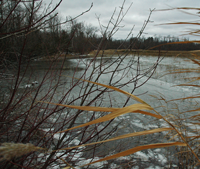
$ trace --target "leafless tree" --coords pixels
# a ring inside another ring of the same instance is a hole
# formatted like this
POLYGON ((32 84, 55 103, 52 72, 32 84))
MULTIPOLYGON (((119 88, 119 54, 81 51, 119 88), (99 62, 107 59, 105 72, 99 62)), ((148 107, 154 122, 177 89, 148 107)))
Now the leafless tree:
MULTIPOLYGON (((113 107, 118 106, 123 107, 131 103, 129 98, 121 99, 117 101, 114 99, 119 96, 112 90, 89 83, 80 79, 107 84, 119 88, 128 89, 127 86, 132 86, 129 92, 133 93, 150 79, 155 70, 160 58, 150 67, 143 69, 140 66, 140 57, 129 55, 130 47, 124 50, 123 54, 115 54, 105 59, 104 50, 108 44, 108 40, 121 28, 120 24, 128 11, 124 11, 124 1, 118 13, 116 9, 110 19, 107 26, 100 27, 102 36, 94 57, 90 58, 82 58, 76 59, 72 70, 67 70, 73 62, 62 55, 62 60, 59 60, 62 54, 57 53, 54 58, 50 57, 47 61, 34 61, 30 59, 32 55, 40 46, 32 44, 34 38, 44 38, 40 33, 45 29, 49 29, 56 34, 59 32, 60 26, 57 16, 54 12, 60 4, 61 0, 53 9, 47 8, 42 8, 42 1, 33 0, 30 2, 20 1, 1 1, 1 22, 0 43, 2 44, 8 40, 18 44, 18 40, 22 41, 13 51, 5 51, 2 47, 0 53, 2 66, 0 75, 1 85, 0 122, 0 142, 11 142, 32 143, 37 146, 44 147, 49 151, 38 154, 36 153, 31 153, 8 162, 2 160, 0 165, 4 168, 22 167, 20 168, 52 168, 54 165, 67 166, 61 159, 62 157, 69 164, 73 166, 83 158, 93 160, 97 156, 104 156, 114 149, 117 151, 124 149, 127 145, 121 145, 121 143, 110 145, 110 149, 104 150, 108 145, 85 147, 78 149, 72 149, 58 152, 54 151, 72 145, 83 144, 106 139, 117 132, 122 121, 117 122, 113 120, 100 124, 89 127, 84 127, 74 131, 69 131, 61 134, 55 133, 81 123, 85 123, 106 114, 101 112, 96 113, 72 109, 56 105, 46 104, 45 102, 82 106, 113 107), (8 57, 9 53, 13 53, 15 57, 15 63, 7 65, 8 57), (15 23, 16 20, 19 20, 12 30, 5 29, 15 23), (3 7, 8 5, 8 9, 5 12, 3 7), (25 57, 27 62, 22 62, 25 57), (44 12, 38 12, 41 8, 44 12), (19 9, 18 13, 14 12, 19 9), (23 10, 20 9, 23 5, 23 10)), ((83 28, 81 24, 75 24, 74 28, 65 47, 68 48, 71 42, 77 35, 81 36, 83 28)), ((85 30, 87 37, 92 37, 96 29, 90 27, 85 30)), ((141 36, 150 18, 146 20, 137 37, 141 36)), ((51 54, 48 44, 46 49, 47 57, 51 54)), ((56 42, 63 39, 57 35, 58 39, 56 42)), ((133 30, 132 29, 126 39, 131 35, 133 30)), ((48 36, 48 32, 46 32, 46 39, 48 36)), ((82 44, 84 40, 79 39, 82 44)), ((74 46, 78 43, 74 41, 74 46)), ((57 48, 61 47, 58 44, 57 48)))

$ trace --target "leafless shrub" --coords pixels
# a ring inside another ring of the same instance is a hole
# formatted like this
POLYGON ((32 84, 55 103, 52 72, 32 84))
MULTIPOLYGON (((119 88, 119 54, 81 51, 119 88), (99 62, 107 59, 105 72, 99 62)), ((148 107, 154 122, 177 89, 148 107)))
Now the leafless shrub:
MULTIPOLYGON (((91 161, 114 151, 122 151, 130 145, 123 145, 119 142, 113 144, 103 144, 104 149, 98 145, 94 145, 90 147, 84 147, 76 149, 68 149, 61 151, 56 151, 64 148, 72 146, 105 140, 114 134, 118 136, 118 132, 124 125, 121 120, 116 122, 112 118, 102 123, 77 129, 73 131, 66 130, 78 125, 106 116, 108 112, 79 110, 59 106, 59 104, 67 105, 121 108, 132 105, 133 101, 128 97, 115 101, 116 97, 122 98, 121 95, 109 88, 97 85, 95 83, 102 83, 119 89, 125 89, 129 85, 133 85, 128 92, 132 94, 149 80, 153 74, 161 58, 159 56, 154 64, 144 69, 140 67, 140 57, 134 56, 129 56, 131 47, 135 43, 133 41, 123 54, 114 54, 108 58, 105 58, 104 53, 109 39, 121 28, 120 25, 128 10, 124 11, 124 1, 118 13, 116 8, 107 25, 101 28, 102 36, 93 58, 87 58, 80 56, 75 60, 76 64, 72 70, 68 70, 68 66, 74 62, 67 59, 67 55, 57 52, 61 48, 60 44, 55 47, 54 43, 48 42, 56 49, 53 51, 48 47, 48 43, 44 45, 42 51, 46 51, 46 57, 50 59, 37 62, 32 61, 39 58, 33 56, 35 49, 41 48, 36 42, 34 45, 34 38, 40 36, 45 29, 52 28, 55 36, 60 25, 66 22, 61 23, 57 22, 59 20, 54 13, 61 1, 51 10, 47 7, 42 13, 36 13, 41 9, 42 1, 32 1, 29 3, 22 1, 12 1, 11 5, 2 21, 1 29, 3 29, 14 23, 15 13, 22 3, 26 7, 22 9, 29 12, 27 16, 23 11, 16 19, 20 19, 24 21, 24 25, 17 27, 13 30, 1 31, 0 38, 2 44, 4 40, 8 45, 10 40, 17 44, 15 49, 8 51, 1 49, 2 60, 2 67, 0 77, 2 87, 1 93, 0 126, 1 130, 0 135, 0 140, 2 143, 14 141, 17 144, 33 143, 36 147, 42 147, 52 151, 48 154, 29 153, 17 158, 10 161, 2 161, 1 164, 4 168, 11 168, 15 165, 22 167, 32 168, 36 167, 43 168, 50 168, 55 165, 65 166, 67 164, 59 159, 62 159, 72 166, 76 165, 83 158, 91 161), (8 56, 12 56, 13 60, 9 61, 8 56), (53 58, 48 56, 56 53, 53 58), (45 102, 58 104, 46 104, 45 102), (67 132, 58 133, 63 130, 67 132), (87 83, 92 80, 93 83, 87 83), (100 51, 103 51, 100 56, 100 51), (59 60, 62 56, 62 60, 59 60)), ((149 15, 137 37, 141 36, 149 20, 152 10, 149 15)), ((70 34, 69 40, 65 45, 67 50, 71 42, 75 36, 75 31, 70 34)), ((8 0, 1 3, 1 9, 7 4, 8 0)), ((49 35, 48 31, 44 37, 48 40, 49 35)), ((57 36, 59 42, 63 37, 57 36)), ((132 29, 127 38, 131 35, 132 29)))

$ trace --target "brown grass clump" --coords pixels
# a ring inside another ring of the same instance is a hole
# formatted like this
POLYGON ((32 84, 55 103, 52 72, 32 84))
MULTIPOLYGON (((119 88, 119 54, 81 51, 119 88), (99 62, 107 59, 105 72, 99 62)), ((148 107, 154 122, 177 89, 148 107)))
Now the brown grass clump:
MULTIPOLYGON (((181 57, 195 57, 191 54, 194 52, 197 54, 200 54, 200 52, 199 50, 193 51, 174 51, 158 50, 147 50, 137 49, 133 49, 130 51, 126 49, 107 49, 105 50, 101 50, 98 54, 98 56, 106 56, 117 55, 121 55, 128 52, 133 55, 138 55, 143 56, 141 55, 150 56, 163 56, 172 57, 176 56, 181 57)), ((97 50, 92 50, 94 51, 90 52, 90 56, 94 56, 97 52, 97 50)), ((182 43, 184 43, 183 41, 182 43)))
POLYGON ((0 156, 3 156, 0 159, 0 161, 6 160, 10 160, 16 157, 20 157, 21 156, 29 153, 34 151, 43 150, 43 148, 37 147, 32 144, 28 143, 27 144, 19 143, 2 143, 0 147, 0 156))

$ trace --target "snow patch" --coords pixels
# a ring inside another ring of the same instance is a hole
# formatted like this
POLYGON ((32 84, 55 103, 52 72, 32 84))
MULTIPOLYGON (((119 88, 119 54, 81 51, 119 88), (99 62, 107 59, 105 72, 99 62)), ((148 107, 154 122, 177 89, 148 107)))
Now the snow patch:
POLYGON ((116 159, 119 161, 126 160, 131 160, 131 157, 127 156, 123 156, 116 159))
POLYGON ((140 160, 147 161, 149 160, 149 156, 146 154, 140 151, 138 152, 137 152, 134 154, 138 157, 142 159, 140 160))
POLYGON ((154 152, 159 153, 161 152, 161 149, 158 148, 154 150, 154 152))
POLYGON ((160 154, 158 154, 157 157, 158 161, 162 164, 164 165, 167 161, 166 157, 164 155, 160 154))
MULTIPOLYGON (((80 166, 96 161, 101 159, 98 157, 94 157, 93 159, 89 159, 80 161, 77 163, 75 164, 79 166, 80 166)), ((99 168, 97 169, 103 168, 105 164, 109 164, 108 163, 107 161, 104 161, 100 162, 93 164, 90 165, 90 168, 94 168, 96 169, 99 168)))

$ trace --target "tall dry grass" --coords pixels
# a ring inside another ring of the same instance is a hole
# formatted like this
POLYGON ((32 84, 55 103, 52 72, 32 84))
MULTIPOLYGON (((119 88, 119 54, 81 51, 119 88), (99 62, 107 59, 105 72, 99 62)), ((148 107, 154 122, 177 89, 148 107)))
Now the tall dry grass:
MULTIPOLYGON (((199 141, 200 135, 199 124, 200 126, 200 115, 199 113, 200 107, 199 103, 200 93, 196 93, 194 94, 186 97, 178 98, 171 100, 166 100, 166 104, 171 104, 176 103, 177 105, 176 112, 176 116, 174 116, 171 120, 177 127, 182 134, 184 138, 187 143, 187 147, 183 147, 178 151, 176 155, 179 160, 180 164, 182 167, 186 166, 186 168, 193 168, 199 165, 200 147, 199 141), (185 108, 180 111, 182 106, 185 102, 185 105, 191 105, 185 109, 185 108), (182 104, 178 105, 177 102, 180 103, 182 102, 182 104)), ((188 62, 193 62, 193 64, 198 66, 193 68, 187 69, 177 69, 173 70, 173 72, 167 74, 186 74, 189 75, 183 79, 187 82, 186 83, 177 85, 178 86, 179 86, 195 88, 197 88, 196 89, 200 87, 199 83, 200 77, 198 76, 192 77, 196 74, 198 75, 200 72, 200 63, 199 56, 198 56, 194 53, 193 55, 198 59, 188 59, 188 62)), ((172 136, 171 137, 178 139, 176 135, 172 136)))

